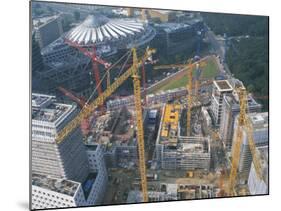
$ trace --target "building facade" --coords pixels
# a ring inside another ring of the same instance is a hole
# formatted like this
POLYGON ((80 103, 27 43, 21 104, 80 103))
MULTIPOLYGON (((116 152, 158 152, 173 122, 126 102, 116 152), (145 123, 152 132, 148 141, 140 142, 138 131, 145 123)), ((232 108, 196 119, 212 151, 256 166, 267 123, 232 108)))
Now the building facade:
POLYGON ((220 80, 218 81, 214 81, 213 83, 213 87, 211 99, 211 110, 214 120, 214 125, 216 126, 220 126, 221 120, 222 111, 223 97, 232 93, 233 91, 233 89, 229 82, 226 80, 220 80))
MULTIPOLYGON (((223 97, 222 109, 221 120, 219 131, 220 136, 224 144, 224 146, 228 152, 231 151, 234 128, 234 121, 236 117, 239 113, 240 111, 239 100, 237 94, 232 94, 234 95, 227 95, 223 97)), ((248 112, 251 113, 256 112, 260 112, 262 107, 261 104, 259 104, 255 101, 251 95, 248 95, 248 112)))
POLYGON ((268 146, 264 147, 259 147, 258 150, 261 156, 262 172, 262 176, 261 180, 258 176, 253 163, 252 162, 248 180, 248 187, 251 195, 266 194, 268 194, 268 146))
POLYGON ((181 109, 180 105, 172 104, 167 104, 163 109, 159 128, 158 135, 156 140, 155 149, 156 160, 160 168, 165 169, 176 169, 193 170, 200 169, 205 170, 209 170, 210 166, 211 153, 210 150, 210 139, 207 137, 192 137, 180 136, 180 128, 179 124, 181 109))
POLYGON ((101 203, 103 199, 108 181, 106 168, 103 155, 103 148, 98 145, 89 146, 85 147, 83 141, 81 132, 79 127, 72 132, 63 140, 58 144, 55 139, 58 132, 70 121, 77 115, 78 111, 75 105, 62 104, 57 102, 54 96, 33 93, 32 96, 32 209, 37 209, 97 205, 101 203))
MULTIPOLYGON (((249 114, 249 116, 253 129, 253 137, 255 144, 256 148, 264 147, 268 146, 268 114, 269 113, 266 112, 262 113, 253 113, 249 114)), ((249 174, 252 162, 252 155, 251 151, 249 147, 248 136, 248 134, 245 127, 242 127, 242 142, 240 152, 240 156, 239 160, 238 171, 242 182, 243 180, 247 181, 249 174)), ((237 116, 235 123, 234 128, 237 128, 238 121, 238 117, 237 116)), ((234 131, 234 135, 233 144, 235 144, 236 131, 234 131)), ((232 149, 233 151, 233 146, 232 149)))
POLYGON ((32 172, 34 173, 48 175, 57 178, 67 179, 83 182, 89 173, 89 169, 88 162, 80 128, 76 129, 60 143, 56 143, 55 139, 58 132, 70 121, 77 115, 78 111, 75 105, 61 104, 56 102, 56 99, 52 96, 32 93, 32 172))
POLYGON ((56 15, 56 16, 41 18, 33 20, 33 25, 36 35, 35 34, 36 39, 39 43, 41 49, 43 48, 57 39, 63 34, 62 24, 61 21, 61 17, 56 15))

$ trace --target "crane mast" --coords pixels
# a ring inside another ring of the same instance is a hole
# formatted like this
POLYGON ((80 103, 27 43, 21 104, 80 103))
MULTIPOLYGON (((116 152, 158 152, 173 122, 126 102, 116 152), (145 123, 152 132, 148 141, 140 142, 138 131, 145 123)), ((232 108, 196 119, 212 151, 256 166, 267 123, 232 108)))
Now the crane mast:
POLYGON ((232 162, 230 174, 229 179, 228 189, 227 191, 229 195, 235 195, 235 189, 237 174, 238 167, 240 159, 240 154, 243 134, 242 126, 246 129, 247 138, 249 146, 252 156, 253 163, 258 177, 260 179, 262 179, 262 168, 260 162, 260 158, 258 153, 256 149, 255 142, 253 136, 253 128, 248 116, 246 112, 247 110, 247 93, 245 88, 241 86, 238 90, 239 99, 240 103, 240 111, 236 133, 234 137, 234 144, 232 152, 232 162))
POLYGON ((134 48, 132 49, 133 57, 133 65, 117 79, 102 93, 91 103, 84 106, 79 114, 71 121, 57 134, 56 141, 58 143, 62 142, 72 131, 78 127, 80 123, 92 113, 96 108, 98 106, 102 105, 107 97, 108 97, 121 85, 132 75, 134 88, 135 105, 136 113, 137 135, 138 148, 139 162, 139 169, 141 180, 141 188, 143 196, 143 201, 148 203, 147 184, 146 176, 145 155, 145 149, 143 129, 142 109, 141 100, 141 89, 140 80, 138 74, 138 69, 146 59, 150 57, 155 51, 154 49, 146 49, 146 52, 143 58, 140 60, 137 59, 136 49, 134 48))
MULTIPOLYGON (((90 115, 96 108, 96 107, 101 105, 104 103, 105 99, 109 97, 113 92, 117 90, 117 88, 121 85, 134 73, 135 69, 132 65, 131 67, 118 78, 100 95, 92 102, 90 104, 86 104, 82 109, 79 114, 66 125, 62 130, 57 133, 56 142, 59 143, 63 141, 71 132, 79 126, 82 120, 90 115)), ((143 58, 145 60, 151 56, 151 54, 155 52, 155 50, 153 49, 147 49, 145 54, 143 58)), ((138 68, 142 64, 142 60, 138 61, 137 66, 138 68)))
POLYGON ((188 80, 187 89, 188 93, 187 106, 187 136, 190 136, 191 134, 191 115, 192 99, 192 87, 193 89, 192 82, 192 75, 193 77, 192 68, 192 61, 191 58, 188 62, 188 69, 187 67, 188 75, 188 80))
POLYGON ((139 168, 141 179, 141 187, 143 195, 143 200, 144 202, 148 202, 147 186, 146 173, 145 159, 144 140, 143 122, 142 115, 141 94, 141 92, 140 77, 138 76, 137 65, 137 56, 135 48, 133 51, 133 67, 135 70, 132 76, 133 80, 134 91, 135 103, 136 114, 137 132, 138 151, 139 159, 139 168))

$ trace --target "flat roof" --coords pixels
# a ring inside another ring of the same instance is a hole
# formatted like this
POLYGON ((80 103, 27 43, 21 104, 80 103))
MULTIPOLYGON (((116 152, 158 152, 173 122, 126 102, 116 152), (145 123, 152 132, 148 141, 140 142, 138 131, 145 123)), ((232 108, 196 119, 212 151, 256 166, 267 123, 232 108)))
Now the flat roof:
POLYGON ((252 123, 254 128, 256 129, 263 128, 267 128, 268 126, 269 121, 268 120, 268 112, 264 112, 260 113, 249 113, 249 117, 252 123))
POLYGON ((51 102, 52 99, 55 98, 54 96, 41 94, 33 93, 32 94, 32 107, 41 107, 45 105, 46 103, 51 102))
POLYGON ((151 11, 157 12, 161 14, 168 14, 174 12, 170 10, 159 10, 155 9, 151 11))
POLYGON ((219 90, 220 91, 229 91, 233 90, 231 85, 230 84, 227 80, 216 80, 218 81, 214 81, 214 83, 217 87, 219 90))
POLYGON ((69 180, 64 179, 52 178, 48 176, 39 174, 32 173, 32 185, 35 186, 36 186, 49 190, 63 194, 68 195, 72 197, 74 196, 76 192, 79 187, 80 183, 69 180))
POLYGON ((55 102, 55 97, 46 95, 36 94, 32 94, 32 120, 34 120, 46 122, 55 122, 62 118, 73 111, 70 111, 75 108, 75 105, 64 104, 58 103, 55 102))

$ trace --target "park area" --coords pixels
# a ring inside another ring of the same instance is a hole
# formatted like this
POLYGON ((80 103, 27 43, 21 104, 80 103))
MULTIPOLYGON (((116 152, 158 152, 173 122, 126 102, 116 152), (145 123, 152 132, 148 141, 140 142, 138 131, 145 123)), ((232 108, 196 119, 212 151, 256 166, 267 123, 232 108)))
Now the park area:
MULTIPOLYGON (((164 91, 178 88, 183 87, 187 85, 188 81, 187 71, 185 70, 186 71, 181 71, 172 76, 168 79, 165 80, 165 79, 156 86, 148 90, 148 94, 156 93, 160 91, 164 91)), ((200 69, 202 69, 200 76, 200 80, 201 79, 205 80, 212 79, 219 74, 219 68, 216 61, 215 57, 212 56, 207 58, 206 65, 200 69)), ((194 68, 193 73, 194 78, 196 74, 196 70, 194 68)), ((158 70, 156 71, 160 71, 162 70, 158 70)))

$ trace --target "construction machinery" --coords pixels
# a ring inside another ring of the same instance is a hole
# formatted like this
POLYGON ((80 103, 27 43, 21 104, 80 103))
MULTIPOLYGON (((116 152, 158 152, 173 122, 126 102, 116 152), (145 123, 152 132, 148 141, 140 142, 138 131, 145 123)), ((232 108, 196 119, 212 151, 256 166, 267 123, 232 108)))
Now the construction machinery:
MULTIPOLYGON (((60 87, 57 88, 66 96, 70 98, 70 99, 78 104, 80 108, 83 108, 85 106, 86 102, 86 100, 84 98, 76 96, 75 94, 68 90, 60 86, 60 87)), ((81 126, 81 128, 83 136, 87 136, 89 134, 90 130, 90 122, 88 118, 86 118, 82 121, 81 126)))
POLYGON ((243 138, 243 128, 246 133, 249 146, 252 156, 254 167, 256 172, 259 179, 262 179, 262 170, 260 160, 261 162, 260 156, 256 148, 255 143, 253 136, 253 128, 249 118, 246 112, 247 112, 247 93, 245 88, 241 86, 238 90, 239 99, 240 105, 240 111, 237 128, 236 130, 236 134, 234 134, 234 139, 232 153, 232 157, 230 174, 228 184, 227 194, 230 196, 236 195, 236 190, 235 190, 237 175, 238 166, 240 161, 240 156, 241 146, 243 138))
MULTIPOLYGON (((102 93, 102 88, 100 80, 100 75, 98 65, 99 64, 103 65, 105 68, 109 68, 111 65, 111 64, 103 60, 97 55, 96 48, 93 44, 93 46, 91 46, 90 50, 86 49, 87 48, 82 47, 78 44, 65 39, 65 43, 77 49, 81 52, 86 56, 90 58, 92 62, 92 65, 93 73, 96 85, 98 91, 98 95, 101 95, 102 93)), ((110 77, 108 74, 108 78, 107 82, 108 84, 108 80, 110 84, 110 77)), ((104 106, 103 108, 101 104, 102 110, 104 110, 104 106)), ((106 72, 109 74, 109 71, 106 72)))
MULTIPOLYGON (((208 58, 206 57, 195 62, 194 63, 192 59, 188 59, 187 64, 176 64, 162 65, 154 66, 154 68, 155 70, 160 69, 168 69, 181 68, 181 71, 187 70, 188 81, 187 86, 186 85, 188 95, 187 104, 187 136, 190 136, 191 134, 191 110, 192 106, 193 84, 193 69, 196 65, 199 71, 199 67, 203 67, 206 66, 206 62, 204 61, 208 58)), ((199 86, 199 77, 196 77, 197 81, 195 87, 195 92, 194 94, 196 97, 197 98, 199 86)))
POLYGON ((134 87, 135 102, 137 130, 138 151, 139 155, 139 166, 141 178, 141 187, 143 195, 143 201, 146 202, 148 201, 147 188, 146 174, 145 159, 143 131, 142 113, 141 102, 141 94, 140 83, 138 73, 138 69, 142 64, 142 62, 149 58, 155 51, 154 49, 148 49, 147 47, 145 54, 142 59, 138 60, 135 47, 132 49, 133 57, 133 65, 119 77, 102 93, 91 103, 85 105, 77 116, 73 119, 60 131, 58 133, 56 137, 56 142, 60 143, 74 130, 78 127, 85 118, 89 117, 98 106, 102 105, 107 97, 108 97, 130 77, 133 77, 134 87))

